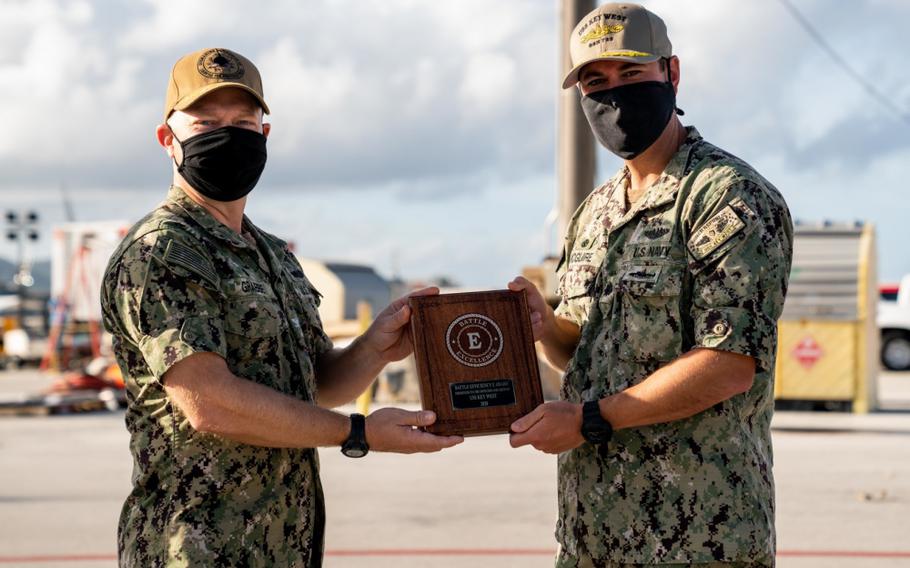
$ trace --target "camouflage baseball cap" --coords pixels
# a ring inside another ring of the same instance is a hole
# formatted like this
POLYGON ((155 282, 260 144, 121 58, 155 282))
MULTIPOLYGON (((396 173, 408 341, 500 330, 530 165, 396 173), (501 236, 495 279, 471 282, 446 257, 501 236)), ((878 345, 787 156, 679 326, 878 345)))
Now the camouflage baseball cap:
POLYGON ((242 89, 253 95, 267 115, 270 111, 264 99, 261 77, 258 70, 250 60, 235 52, 221 48, 207 48, 183 56, 175 64, 170 75, 167 91, 164 117, 166 121, 174 110, 184 110, 204 96, 220 88, 233 87, 242 89))
POLYGON ((578 82, 580 70, 589 63, 602 59, 646 63, 672 56, 672 47, 667 35, 666 25, 661 18, 638 4, 626 3, 608 3, 599 7, 583 18, 573 30, 569 47, 573 67, 564 80, 562 88, 570 88, 578 82))

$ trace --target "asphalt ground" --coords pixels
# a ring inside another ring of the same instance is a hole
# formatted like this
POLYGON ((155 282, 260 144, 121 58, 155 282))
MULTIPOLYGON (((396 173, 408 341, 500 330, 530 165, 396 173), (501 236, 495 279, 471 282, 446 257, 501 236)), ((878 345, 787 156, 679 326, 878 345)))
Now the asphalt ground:
MULTIPOLYGON (((361 461, 344 458, 335 448, 320 451, 328 514, 326 567, 439 566, 550 567, 556 546, 552 535, 556 511, 555 458, 526 449, 512 451, 505 436, 471 438, 459 447, 434 455, 402 456, 373 453, 361 461)), ((879 381, 884 410, 866 416, 827 412, 777 412, 774 423, 775 475, 777 483, 779 567, 910 567, 910 374, 885 373, 879 381)), ((122 412, 64 416, 0 418, 0 566, 107 568, 116 566, 116 524, 123 499, 128 492, 131 466, 122 412)), ((50 380, 32 371, 0 372, 0 399, 16 392, 42 389, 50 380)))

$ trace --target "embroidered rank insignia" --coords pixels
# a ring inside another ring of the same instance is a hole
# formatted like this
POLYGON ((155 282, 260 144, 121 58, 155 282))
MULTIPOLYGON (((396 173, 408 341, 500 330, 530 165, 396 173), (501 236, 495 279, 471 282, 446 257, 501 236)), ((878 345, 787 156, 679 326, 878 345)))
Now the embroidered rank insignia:
POLYGON ((218 284, 218 278, 210 264, 204 257, 192 249, 176 241, 172 241, 168 243, 164 258, 165 262, 169 264, 173 263, 180 266, 202 277, 216 285, 218 284))
POLYGON ((743 229, 746 225, 729 204, 709 220, 693 234, 687 245, 689 250, 697 260, 701 260, 718 248, 743 229))

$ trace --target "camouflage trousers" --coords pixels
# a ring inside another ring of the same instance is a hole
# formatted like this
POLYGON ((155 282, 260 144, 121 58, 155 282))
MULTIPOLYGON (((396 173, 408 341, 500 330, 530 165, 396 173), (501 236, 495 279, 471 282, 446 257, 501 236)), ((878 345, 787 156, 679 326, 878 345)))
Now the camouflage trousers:
POLYGON ((581 557, 571 556, 560 550, 557 554, 555 568, 679 568, 770 568, 774 565, 748 562, 719 562, 690 564, 680 563, 642 564, 617 563, 608 561, 597 560, 590 557, 581 557))

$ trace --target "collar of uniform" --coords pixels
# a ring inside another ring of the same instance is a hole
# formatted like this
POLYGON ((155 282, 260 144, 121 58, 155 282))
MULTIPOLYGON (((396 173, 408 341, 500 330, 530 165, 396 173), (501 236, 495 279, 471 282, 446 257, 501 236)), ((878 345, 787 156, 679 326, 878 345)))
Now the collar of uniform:
POLYGON ((605 198, 602 209, 599 213, 603 220, 603 224, 607 230, 611 230, 619 224, 628 213, 626 206, 626 197, 629 174, 628 169, 624 167, 602 187, 605 198))
POLYGON ((675 199, 682 179, 685 175, 691 151, 702 139, 696 128, 686 126, 686 139, 668 163, 658 180, 650 186, 644 196, 627 210, 625 206, 625 195, 626 191, 624 184, 628 182, 629 171, 625 166, 614 179, 614 185, 610 197, 615 217, 608 220, 608 229, 617 230, 643 211, 663 205, 675 199))
POLYGON ((268 265, 273 276, 281 275, 282 271, 283 259, 282 252, 290 250, 287 242, 273 235, 267 234, 256 226, 246 217, 244 217, 243 227, 253 238, 257 244, 257 248, 268 265))
POLYGON ((244 214, 243 223, 243 228, 255 237, 256 241, 270 250, 290 250, 289 244, 285 241, 276 236, 267 233, 263 231, 257 226, 244 214))
POLYGON ((647 209, 659 206, 675 199, 682 179, 685 175, 690 155, 693 149, 702 139, 696 128, 689 125, 686 129, 686 138, 669 162, 658 180, 649 190, 644 198, 641 209, 647 209))
MULTIPOLYGON (((191 199, 181 187, 172 184, 168 193, 167 201, 180 207, 197 223, 205 229, 212 235, 226 241, 235 247, 247 248, 251 246, 243 237, 213 217, 206 209, 191 199)), ((245 215, 243 223, 251 225, 245 215)))

